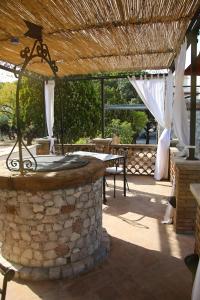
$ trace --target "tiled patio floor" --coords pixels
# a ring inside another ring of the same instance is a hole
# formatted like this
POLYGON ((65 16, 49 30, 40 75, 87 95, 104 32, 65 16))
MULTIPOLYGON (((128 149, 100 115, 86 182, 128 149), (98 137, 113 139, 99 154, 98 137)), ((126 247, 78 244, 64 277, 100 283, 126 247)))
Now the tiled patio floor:
MULTIPOLYGON (((108 191, 108 205, 104 206, 103 223, 111 237, 111 251, 109 256, 105 262, 89 273, 72 280, 64 280, 36 282, 9 282, 6 300, 35 300, 39 299, 50 300, 116 300, 120 299, 149 300, 190 300, 192 282, 190 273, 185 266, 183 260, 184 256, 193 252, 194 244, 194 237, 187 235, 176 235, 173 231, 173 225, 164 225, 160 223, 166 207, 166 200, 170 193, 171 188, 169 182, 155 182, 152 177, 136 176, 128 177, 130 189, 125 199, 122 195, 121 181, 118 181, 119 188, 117 192, 117 199, 112 199, 112 191, 108 191)), ((112 180, 108 180, 110 186, 113 182, 112 180)))

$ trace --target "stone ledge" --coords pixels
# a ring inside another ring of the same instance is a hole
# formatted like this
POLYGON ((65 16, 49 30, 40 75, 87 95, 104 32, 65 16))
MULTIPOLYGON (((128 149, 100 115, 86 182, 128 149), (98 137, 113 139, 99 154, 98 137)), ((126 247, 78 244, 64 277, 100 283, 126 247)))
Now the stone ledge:
POLYGON ((103 176, 105 171, 105 166, 104 162, 92 157, 87 157, 87 159, 90 162, 85 166, 78 168, 66 170, 50 172, 29 172, 22 175, 18 172, 10 171, 4 166, 4 162, 0 162, 0 189, 16 190, 31 191, 47 191, 81 186, 86 184, 95 182, 95 181, 103 176))
POLYGON ((70 278, 76 277, 80 274, 87 272, 91 270, 98 264, 102 262, 107 256, 110 250, 110 238, 106 230, 104 228, 102 231, 102 239, 99 247, 92 255, 88 256, 82 260, 71 263, 64 265, 53 267, 25 267, 21 265, 10 262, 0 255, 0 262, 4 267, 9 267, 15 271, 15 275, 14 279, 19 279, 37 281, 42 280, 70 278))
POLYGON ((197 202, 197 203, 200 207, 200 184, 198 183, 192 183, 194 184, 190 184, 190 189, 197 202))

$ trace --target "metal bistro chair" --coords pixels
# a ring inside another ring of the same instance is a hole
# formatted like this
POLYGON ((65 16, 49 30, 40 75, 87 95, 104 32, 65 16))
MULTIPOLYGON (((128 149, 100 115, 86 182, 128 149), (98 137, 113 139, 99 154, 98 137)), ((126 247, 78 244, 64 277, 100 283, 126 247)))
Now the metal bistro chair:
MULTIPOLYGON (((122 174, 123 174, 124 169, 122 169, 124 168, 119 166, 119 161, 117 161, 116 165, 111 167, 107 167, 105 172, 105 176, 109 176, 113 175, 114 185, 114 193, 113 195, 115 199, 116 193, 116 176, 122 174)), ((129 188, 128 182, 126 177, 126 183, 128 191, 130 191, 129 188)), ((108 185, 106 180, 106 184, 108 187, 108 185)), ((126 158, 126 154, 125 152, 125 156, 126 158)))
POLYGON ((0 271, 3 276, 4 276, 3 281, 3 285, 1 289, 0 287, 1 300, 5 300, 6 298, 7 282, 12 280, 14 277, 15 273, 16 272, 8 267, 6 267, 1 264, 0 265, 0 271))

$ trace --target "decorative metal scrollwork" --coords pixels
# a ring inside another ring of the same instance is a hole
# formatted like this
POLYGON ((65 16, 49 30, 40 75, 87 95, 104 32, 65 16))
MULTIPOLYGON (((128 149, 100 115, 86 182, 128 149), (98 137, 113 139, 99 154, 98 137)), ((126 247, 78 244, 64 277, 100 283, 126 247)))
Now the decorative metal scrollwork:
POLYGON ((21 128, 20 115, 20 110, 19 91, 22 77, 25 70, 27 66, 31 60, 37 57, 41 58, 41 61, 45 61, 50 67, 55 77, 57 78, 58 67, 56 65, 56 61, 52 60, 47 45, 43 43, 42 38, 42 27, 26 21, 25 22, 29 30, 25 35, 35 39, 32 49, 26 47, 20 51, 20 55, 24 60, 23 64, 15 67, 14 71, 15 75, 18 79, 16 94, 16 109, 17 131, 17 140, 10 153, 7 158, 6 163, 8 169, 14 171, 20 171, 21 175, 26 171, 30 170, 35 171, 37 168, 37 162, 35 158, 23 141, 21 128), (19 158, 11 157, 14 151, 17 146, 18 143, 19 154, 19 158), (28 152, 28 157, 23 159, 23 152, 28 152))

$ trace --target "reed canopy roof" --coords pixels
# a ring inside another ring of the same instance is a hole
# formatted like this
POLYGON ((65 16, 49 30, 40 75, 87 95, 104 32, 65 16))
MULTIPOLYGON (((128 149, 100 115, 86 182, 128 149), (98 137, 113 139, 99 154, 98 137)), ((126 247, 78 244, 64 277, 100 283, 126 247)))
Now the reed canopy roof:
MULTIPOLYGON (((190 22, 200 5, 200 0, 28 0, 0 0, 0 60, 15 64, 20 64, 24 62, 20 55, 20 51, 27 46, 32 47, 33 39, 23 36, 27 29, 24 19, 43 27, 43 42, 47 44, 52 58, 56 63, 59 69, 58 76, 64 76, 112 71, 127 71, 168 68, 177 54, 179 50, 190 22), (11 43, 11 37, 19 37, 19 45, 11 43)), ((32 71, 44 75, 51 75, 51 70, 47 64, 35 59, 27 68, 32 71)))

